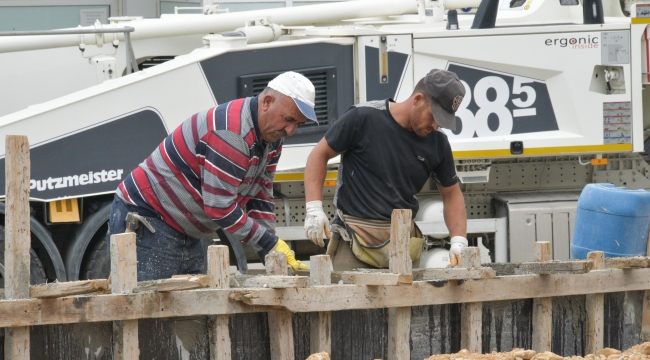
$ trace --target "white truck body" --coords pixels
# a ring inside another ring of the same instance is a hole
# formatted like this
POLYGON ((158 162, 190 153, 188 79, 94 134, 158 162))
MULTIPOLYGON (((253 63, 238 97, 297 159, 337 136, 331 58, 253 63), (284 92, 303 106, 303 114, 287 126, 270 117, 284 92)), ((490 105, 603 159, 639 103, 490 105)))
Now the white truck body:
MULTIPOLYGON (((214 27, 213 15, 184 16, 158 23, 119 22, 137 28, 132 37, 135 54, 140 61, 155 56, 176 56, 173 60, 122 77, 125 61, 122 55, 111 56, 102 64, 79 60, 78 36, 24 41, 0 38, 0 60, 10 59, 18 70, 21 64, 40 63, 29 55, 57 53, 45 68, 65 67, 79 79, 49 77, 49 83, 31 99, 47 101, 33 105, 24 95, 41 72, 19 71, 4 75, 0 95, 9 100, 0 119, 2 134, 28 134, 32 156, 31 198, 45 210, 35 212, 38 221, 47 223, 47 203, 73 198, 89 202, 100 199, 104 207, 120 181, 152 151, 162 139, 190 115, 231 99, 257 94, 275 74, 289 70, 301 71, 313 80, 317 89, 317 111, 322 125, 301 127, 286 143, 276 177, 278 235, 289 240, 304 239, 301 228, 304 217, 303 171, 309 152, 331 124, 352 104, 369 100, 392 98, 399 101, 409 97, 415 83, 434 67, 457 72, 468 93, 457 113, 458 131, 448 133, 466 200, 472 241, 488 247, 492 261, 531 261, 534 241, 552 241, 555 259, 568 259, 577 195, 585 184, 608 181, 631 189, 650 188, 649 167, 642 157, 647 130, 650 124, 649 98, 643 87, 648 83, 647 17, 625 17, 618 1, 603 2, 604 23, 584 24, 581 4, 562 5, 556 0, 526 0, 511 8, 511 1, 501 0, 495 28, 471 29, 473 15, 459 16, 458 30, 446 29, 443 8, 453 9, 469 2, 390 1, 392 7, 379 10, 362 1, 348 7, 343 16, 329 5, 278 10, 261 18, 261 13, 238 15, 229 23, 214 27), (232 30, 245 21, 249 22, 248 37, 207 34, 232 30), (117 76, 106 81, 104 72, 109 63, 117 76), (264 36, 281 30, 282 34, 264 40, 264 36), (23 95, 12 96, 11 88, 19 88, 23 95), (70 88, 53 88, 70 80, 70 88), (365 18, 381 17, 341 22, 354 17, 365 18), (74 87, 80 91, 64 94, 74 87), (14 112, 27 103, 31 106, 14 112)), ((423 205, 417 220, 433 246, 445 246, 446 229, 435 214, 439 208, 437 188, 427 185, 418 196, 423 205)), ((99 226, 88 240, 77 234, 64 258, 68 280, 80 277, 83 256, 102 238, 99 226)), ((333 215, 334 178, 338 159, 333 159, 324 193, 326 210, 333 215)), ((297 241, 294 246, 299 255, 319 252, 310 242, 297 241)), ((84 38, 86 45, 97 41, 95 35, 84 38)), ((4 137, 0 137, 0 157, 4 151, 4 137)), ((83 214, 95 213, 82 205, 83 214)), ((99 51, 90 45, 85 52, 99 51)), ((100 40, 110 44, 112 37, 100 40)))

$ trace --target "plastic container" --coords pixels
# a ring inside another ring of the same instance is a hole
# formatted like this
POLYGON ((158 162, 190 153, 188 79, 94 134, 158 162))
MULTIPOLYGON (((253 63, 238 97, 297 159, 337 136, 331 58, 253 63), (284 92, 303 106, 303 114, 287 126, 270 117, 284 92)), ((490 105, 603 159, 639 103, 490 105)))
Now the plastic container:
POLYGON ((589 251, 603 251, 606 257, 645 256, 646 252, 650 220, 650 192, 643 190, 628 190, 622 187, 618 188, 611 184, 590 184, 585 186, 578 200, 574 230, 574 234, 570 250, 572 259, 585 259, 589 251))

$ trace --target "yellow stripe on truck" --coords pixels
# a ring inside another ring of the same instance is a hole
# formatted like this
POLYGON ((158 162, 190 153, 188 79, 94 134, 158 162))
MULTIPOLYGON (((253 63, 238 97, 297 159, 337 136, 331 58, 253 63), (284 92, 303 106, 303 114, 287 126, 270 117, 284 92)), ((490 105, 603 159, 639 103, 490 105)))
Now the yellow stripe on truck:
MULTIPOLYGON (((304 181, 304 172, 283 172, 281 173, 276 173, 274 179, 275 182, 298 181, 304 181)), ((328 171, 326 174, 326 180, 336 180, 337 176, 337 171, 328 171)))
POLYGON ((544 155, 565 155, 585 153, 605 153, 631 151, 633 146, 630 144, 612 144, 610 145, 576 146, 553 147, 533 148, 524 148, 523 154, 519 155, 512 155, 509 149, 458 151, 453 152, 454 159, 486 158, 499 157, 527 156, 544 155))
MULTIPOLYGON (((454 159, 491 158, 496 157, 536 156, 553 155, 565 155, 589 153, 592 154, 624 152, 632 151, 632 144, 612 144, 610 145, 574 146, 531 148, 524 148, 523 154, 519 155, 512 155, 509 149, 479 150, 465 151, 453 151, 454 159)), ((274 181, 278 182, 299 181, 304 181, 304 173, 300 172, 275 173, 274 181)), ((326 175, 326 180, 336 180, 337 176, 337 171, 329 171, 326 175)))

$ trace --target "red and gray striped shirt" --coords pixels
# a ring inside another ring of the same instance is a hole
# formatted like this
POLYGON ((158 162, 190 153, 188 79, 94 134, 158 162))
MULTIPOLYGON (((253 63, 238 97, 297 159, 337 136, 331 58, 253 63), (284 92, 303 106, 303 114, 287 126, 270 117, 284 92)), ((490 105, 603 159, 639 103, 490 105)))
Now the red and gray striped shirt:
POLYGON ((260 137, 257 122, 257 97, 234 100, 190 117, 168 136, 149 157, 134 170, 118 187, 117 195, 127 203, 155 212, 167 224, 178 231, 194 238, 200 238, 221 228, 241 240, 266 253, 272 250, 278 239, 273 233, 275 222, 273 192, 273 178, 281 153, 282 139, 275 142, 264 143, 260 137))

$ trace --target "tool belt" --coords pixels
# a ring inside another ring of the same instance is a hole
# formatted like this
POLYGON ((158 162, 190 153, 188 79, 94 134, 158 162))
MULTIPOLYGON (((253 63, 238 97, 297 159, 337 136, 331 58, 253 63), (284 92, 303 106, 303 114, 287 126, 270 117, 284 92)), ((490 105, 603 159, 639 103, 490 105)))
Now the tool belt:
MULTIPOLYGON (((389 266, 390 252, 389 241, 390 243, 391 222, 384 220, 368 220, 344 214, 338 209, 331 228, 333 235, 337 235, 344 240, 349 241, 353 254, 361 261, 372 266, 379 268, 386 268, 389 266)), ((422 233, 415 223, 411 220, 411 232, 409 253, 412 261, 418 260, 421 254, 424 240, 422 233)))

